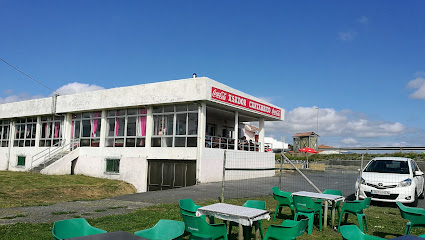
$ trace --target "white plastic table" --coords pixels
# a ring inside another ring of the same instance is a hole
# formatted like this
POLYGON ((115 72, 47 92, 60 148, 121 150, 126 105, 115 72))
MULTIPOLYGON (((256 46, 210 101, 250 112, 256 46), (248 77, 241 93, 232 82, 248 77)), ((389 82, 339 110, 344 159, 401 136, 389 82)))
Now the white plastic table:
POLYGON ((243 229, 242 225, 247 226, 255 226, 256 232, 256 239, 259 239, 259 231, 258 220, 266 219, 270 221, 270 216, 269 211, 252 208, 235 205, 223 203, 217 203, 211 205, 205 206, 197 209, 196 216, 206 215, 213 216, 222 220, 235 222, 239 224, 239 232, 238 236, 239 240, 243 240, 243 229))
POLYGON ((329 199, 332 203, 332 210, 331 221, 331 225, 334 226, 336 202, 341 201, 345 201, 345 197, 337 195, 327 194, 312 192, 302 191, 298 191, 300 192, 295 192, 291 194, 292 196, 296 195, 299 196, 303 196, 320 199, 327 200, 325 201, 324 218, 324 224, 323 222, 324 227, 327 227, 327 221, 328 205, 328 201, 329 199))

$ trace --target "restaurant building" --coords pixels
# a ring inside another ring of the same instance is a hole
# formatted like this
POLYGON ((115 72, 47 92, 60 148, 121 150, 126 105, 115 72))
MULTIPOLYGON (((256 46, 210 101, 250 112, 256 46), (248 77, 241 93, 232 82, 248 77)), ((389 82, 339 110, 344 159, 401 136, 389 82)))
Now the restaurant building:
MULTIPOLYGON (((138 192, 159 190, 189 186, 199 183, 221 181, 225 151, 230 156, 244 154, 240 164, 252 163, 257 167, 274 167, 274 154, 264 152, 264 121, 281 121, 284 117, 284 110, 264 101, 205 77, 200 77, 124 87, 10 103, 0 104, 0 170, 40 172, 44 174, 79 174, 96 177, 122 180, 134 185, 138 192), (245 123, 258 123, 257 135, 255 141, 245 142, 238 140, 244 135, 245 123)), ((230 179, 244 179, 243 175, 234 174, 230 179)))

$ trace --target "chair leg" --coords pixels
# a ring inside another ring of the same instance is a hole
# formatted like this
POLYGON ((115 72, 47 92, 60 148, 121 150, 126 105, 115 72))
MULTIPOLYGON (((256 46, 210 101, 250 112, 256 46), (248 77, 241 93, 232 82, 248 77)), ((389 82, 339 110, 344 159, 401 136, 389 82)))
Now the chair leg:
POLYGON ((340 232, 340 227, 341 223, 342 215, 344 212, 343 212, 339 214, 338 228, 338 232, 340 232))
POLYGON ((262 240, 264 237, 263 230, 261 220, 259 220, 259 227, 261 238, 262 240))
POLYGON ((308 234, 311 235, 312 235, 312 233, 314 222, 314 214, 313 216, 308 218, 308 234))
POLYGON ((364 234, 363 222, 362 219, 363 218, 361 215, 357 215, 359 228, 364 234))
POLYGON ((279 204, 277 204, 276 209, 274 215, 273 221, 275 221, 277 213, 278 213, 279 209, 279 204))
POLYGON ((405 235, 408 235, 410 233, 411 227, 411 222, 408 222, 406 225, 405 235))

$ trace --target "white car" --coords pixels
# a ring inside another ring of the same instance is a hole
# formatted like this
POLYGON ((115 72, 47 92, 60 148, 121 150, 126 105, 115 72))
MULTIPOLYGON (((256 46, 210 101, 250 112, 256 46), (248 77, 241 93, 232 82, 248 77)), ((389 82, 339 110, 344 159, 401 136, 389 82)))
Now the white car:
POLYGON ((362 199, 371 197, 373 201, 394 202, 411 203, 412 206, 417 206, 418 198, 424 198, 424 174, 418 167, 414 160, 409 158, 393 157, 377 157, 379 158, 374 158, 366 165, 361 174, 362 177, 360 181, 361 182, 360 189, 358 187, 359 180, 358 179, 355 185, 355 192, 359 191, 359 198, 362 199))

